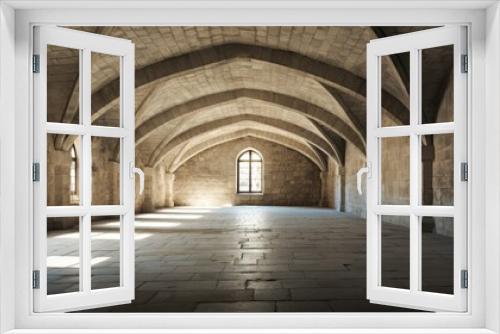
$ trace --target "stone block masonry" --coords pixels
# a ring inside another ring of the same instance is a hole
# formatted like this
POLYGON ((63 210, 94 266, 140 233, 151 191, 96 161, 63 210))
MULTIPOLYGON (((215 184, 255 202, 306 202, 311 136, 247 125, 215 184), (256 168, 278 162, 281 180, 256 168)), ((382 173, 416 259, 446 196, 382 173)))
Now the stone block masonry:
POLYGON ((176 171, 174 185, 174 199, 175 205, 278 205, 301 206, 316 206, 320 203, 321 187, 320 170, 314 163, 299 153, 281 145, 258 139, 249 137, 232 141, 207 150, 189 160, 176 171), (263 157, 263 194, 236 194, 236 162, 238 154, 243 150, 252 147, 261 153, 263 157))

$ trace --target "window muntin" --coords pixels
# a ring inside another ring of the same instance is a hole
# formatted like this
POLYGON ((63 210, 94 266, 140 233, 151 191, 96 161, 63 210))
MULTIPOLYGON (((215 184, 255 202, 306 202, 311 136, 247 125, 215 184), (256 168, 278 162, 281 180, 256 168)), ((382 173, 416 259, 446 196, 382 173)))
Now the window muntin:
POLYGON ((241 154, 238 158, 237 167, 237 185, 238 183, 237 192, 240 193, 262 193, 262 158, 260 154, 253 150, 247 150, 241 154))

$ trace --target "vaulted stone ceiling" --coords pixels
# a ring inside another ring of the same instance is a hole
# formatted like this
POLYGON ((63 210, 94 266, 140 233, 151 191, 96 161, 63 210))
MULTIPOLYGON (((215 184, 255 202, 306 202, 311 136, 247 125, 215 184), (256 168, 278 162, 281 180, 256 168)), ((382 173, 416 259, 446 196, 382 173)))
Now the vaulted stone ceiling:
MULTIPOLYGON (((334 159, 342 166, 344 162, 346 145, 352 145, 364 153, 365 146, 366 45, 371 39, 417 30, 409 27, 131 27, 86 27, 76 29, 133 40, 136 48, 136 155, 143 164, 151 166, 162 164, 173 171, 193 155, 214 146, 240 137, 251 136, 276 142, 299 151, 323 169, 328 158, 334 159)), ((49 96, 58 95, 49 104, 49 120, 74 122, 78 115, 78 53, 51 47, 48 54, 49 76, 49 96)), ((106 57, 95 55, 92 59, 92 117, 95 124, 107 125, 116 122, 119 92, 118 65, 106 57)), ((403 121, 408 109, 408 63, 395 56, 384 60, 384 93, 383 106, 396 121, 403 121)), ((56 145, 57 149, 67 149, 72 145, 74 137, 57 136, 56 145)), ((449 77, 449 70, 437 67, 436 88, 449 77)))

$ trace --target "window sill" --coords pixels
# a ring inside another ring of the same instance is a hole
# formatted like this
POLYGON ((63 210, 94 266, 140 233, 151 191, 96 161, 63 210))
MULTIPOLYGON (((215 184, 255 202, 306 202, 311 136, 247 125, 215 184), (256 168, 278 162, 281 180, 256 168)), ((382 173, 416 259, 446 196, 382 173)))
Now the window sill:
MULTIPOLYGON (((445 329, 431 330, 424 328, 419 330, 409 329, 398 329, 397 333, 420 334, 432 333, 449 334, 463 333, 488 334, 496 334, 492 331, 484 328, 471 328, 467 330, 455 329, 445 329)), ((73 333, 84 334, 116 334, 118 331, 111 329, 87 329, 83 330, 67 329, 50 330, 50 333, 59 334, 73 333)), ((350 330, 334 329, 326 329, 293 329, 286 333, 305 334, 339 334, 354 333, 350 330)), ((217 333, 232 334, 240 333, 250 334, 285 333, 281 330, 255 329, 256 330, 240 329, 222 329, 216 331, 217 333)), ((176 334, 181 333, 181 330, 169 329, 134 329, 132 330, 127 330, 127 333, 134 334, 153 334, 176 334)), ((15 329, 4 333, 7 334, 47 334, 47 331, 43 329, 15 329)), ((209 329, 196 329, 186 331, 182 330, 182 333, 198 334, 212 334, 215 332, 209 329)), ((355 333, 373 334, 386 333, 384 330, 374 329, 361 329, 355 333)), ((391 331, 392 334, 397 332, 391 331)))

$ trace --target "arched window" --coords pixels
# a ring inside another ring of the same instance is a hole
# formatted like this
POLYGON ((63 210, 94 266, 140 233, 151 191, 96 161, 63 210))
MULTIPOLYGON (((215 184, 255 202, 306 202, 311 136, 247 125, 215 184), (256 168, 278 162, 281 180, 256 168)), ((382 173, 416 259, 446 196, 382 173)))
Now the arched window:
POLYGON ((253 150, 246 150, 238 157, 237 166, 237 189, 238 193, 262 193, 262 158, 259 153, 253 150))
POLYGON ((72 146, 70 152, 71 159, 70 168, 70 194, 72 198, 77 195, 77 158, 75 146, 72 146))

